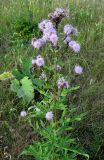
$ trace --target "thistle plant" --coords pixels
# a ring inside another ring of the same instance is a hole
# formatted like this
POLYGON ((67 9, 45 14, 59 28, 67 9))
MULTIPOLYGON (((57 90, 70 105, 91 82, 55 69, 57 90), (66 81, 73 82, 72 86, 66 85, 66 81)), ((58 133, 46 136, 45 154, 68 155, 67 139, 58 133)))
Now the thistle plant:
MULTIPOLYGON (((24 61, 20 64, 19 68, 13 70, 12 74, 11 87, 12 91, 16 92, 18 97, 23 99, 23 101, 29 108, 21 111, 20 116, 26 120, 34 130, 35 134, 36 134, 40 137, 38 141, 34 141, 33 144, 29 145, 20 155, 20 156, 24 155, 28 155, 33 156, 34 159, 39 160, 77 160, 77 155, 83 156, 89 159, 89 156, 79 149, 78 141, 73 137, 72 130, 74 130, 73 123, 81 121, 85 114, 85 113, 78 115, 73 115, 73 108, 70 107, 67 102, 67 96, 73 92, 73 91, 77 91, 80 87, 78 85, 74 86, 69 81, 62 73, 62 66, 53 62, 52 63, 53 65, 49 67, 48 62, 45 61, 45 57, 41 54, 46 44, 50 44, 52 48, 52 52, 58 51, 59 39, 58 26, 63 18, 67 15, 66 11, 61 8, 57 8, 54 12, 49 14, 50 20, 44 20, 39 23, 39 28, 43 34, 42 37, 36 38, 36 37, 32 39, 31 44, 37 51, 39 54, 33 58, 28 58, 28 60, 24 61)), ((63 28, 63 42, 62 47, 65 44, 69 49, 76 53, 80 53, 80 44, 72 39, 73 35, 77 36, 78 32, 76 28, 69 24, 66 24, 63 28)), ((79 64, 75 64, 74 73, 80 75, 83 73, 83 68, 79 64)))

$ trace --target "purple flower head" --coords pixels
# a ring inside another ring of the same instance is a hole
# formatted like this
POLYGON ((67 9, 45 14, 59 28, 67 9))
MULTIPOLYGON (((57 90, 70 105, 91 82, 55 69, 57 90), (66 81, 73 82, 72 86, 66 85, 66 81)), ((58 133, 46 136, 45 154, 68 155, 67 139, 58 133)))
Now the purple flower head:
POLYGON ((43 39, 45 43, 49 40, 48 36, 44 34, 42 37, 42 39, 43 39))
POLYGON ((49 112, 47 112, 46 115, 46 119, 49 121, 53 119, 53 112, 51 111, 49 112))
POLYGON ((53 29, 54 28, 53 23, 49 20, 45 25, 45 29, 53 29))
POLYGON ((21 111, 20 114, 21 117, 25 117, 27 114, 27 112, 25 111, 21 111))
POLYGON ((64 43, 68 45, 71 40, 72 39, 68 36, 64 39, 64 43))
POLYGON ((50 42, 54 45, 52 46, 56 46, 58 41, 58 36, 56 34, 52 34, 50 37, 50 42))
POLYGON ((49 20, 43 20, 43 21, 39 23, 39 29, 43 31, 44 31, 44 29, 54 28, 53 27, 53 25, 51 21, 49 20))
POLYGON ((70 41, 69 43, 69 47, 76 53, 80 52, 80 44, 75 41, 70 41))
POLYGON ((83 73, 83 69, 82 66, 78 65, 75 65, 74 71, 75 73, 80 75, 81 74, 83 73))
POLYGON ((78 34, 78 30, 71 25, 67 24, 64 26, 64 32, 67 36, 71 34, 76 35, 78 34))
POLYGON ((70 35, 72 33, 73 27, 72 25, 66 24, 64 27, 64 32, 66 35, 70 35))
POLYGON ((47 41, 49 40, 51 35, 53 34, 57 34, 55 29, 53 28, 49 29, 51 28, 46 28, 48 29, 44 29, 43 34, 44 39, 47 41))
POLYGON ((45 42, 43 42, 45 41, 41 38, 36 40, 32 39, 31 45, 32 44, 34 48, 39 49, 43 46, 45 42))
POLYGON ((60 88, 69 88, 69 84, 68 81, 65 80, 63 76, 62 78, 59 79, 57 83, 59 89, 60 88))
POLYGON ((59 71, 62 69, 60 65, 57 64, 55 67, 56 70, 59 71))
POLYGON ((43 20, 43 21, 39 23, 38 28, 39 26, 39 29, 43 31, 45 28, 46 20, 43 20))
POLYGON ((36 64, 38 66, 43 66, 45 62, 44 61, 44 60, 41 56, 40 54, 38 57, 37 55, 36 64))

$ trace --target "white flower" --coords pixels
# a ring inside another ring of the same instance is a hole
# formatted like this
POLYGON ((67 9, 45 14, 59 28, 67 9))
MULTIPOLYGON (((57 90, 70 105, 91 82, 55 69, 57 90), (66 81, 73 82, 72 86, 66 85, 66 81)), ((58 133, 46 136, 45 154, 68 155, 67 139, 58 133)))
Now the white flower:
POLYGON ((80 65, 76 65, 74 69, 75 73, 80 75, 81 74, 83 73, 83 69, 80 65))
POLYGON ((20 115, 21 117, 25 117, 27 114, 27 112, 25 111, 21 111, 20 115))
POLYGON ((53 112, 51 111, 49 112, 47 112, 46 115, 46 119, 49 121, 53 119, 53 112))

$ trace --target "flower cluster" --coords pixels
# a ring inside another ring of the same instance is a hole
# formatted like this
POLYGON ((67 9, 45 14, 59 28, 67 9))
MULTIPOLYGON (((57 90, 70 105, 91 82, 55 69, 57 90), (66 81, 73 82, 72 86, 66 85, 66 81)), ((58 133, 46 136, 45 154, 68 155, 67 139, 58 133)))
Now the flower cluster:
POLYGON ((73 35, 77 35, 78 34, 78 30, 71 25, 67 24, 64 26, 64 30, 63 30, 65 35, 64 42, 66 45, 67 43, 67 47, 68 46, 76 53, 80 52, 80 44, 73 40, 72 41, 70 36, 73 35))
MULTIPOLYGON (((16 92, 18 97, 23 99, 27 106, 30 104, 31 105, 27 110, 22 110, 20 113, 20 120, 26 119, 37 134, 41 136, 41 141, 34 142, 31 147, 27 147, 26 151, 20 155, 27 154, 25 155, 31 154, 36 160, 36 157, 41 158, 47 159, 47 153, 49 153, 48 157, 52 157, 56 160, 60 157, 71 159, 73 154, 75 159, 79 153, 81 155, 79 151, 77 153, 76 147, 76 143, 78 147, 78 144, 69 136, 70 128, 74 128, 72 127, 68 128, 67 126, 71 125, 70 121, 71 122, 78 121, 83 117, 82 113, 80 118, 79 114, 78 117, 71 114, 70 117, 71 109, 73 112, 73 108, 69 107, 66 100, 68 93, 77 90, 80 86, 70 87, 74 84, 70 84, 64 77, 61 72, 64 70, 63 63, 65 57, 60 55, 59 56, 60 50, 60 46, 56 48, 58 42, 57 29, 56 31, 57 25, 63 17, 67 16, 67 12, 63 9, 57 7, 54 12, 49 15, 51 20, 44 20, 39 23, 39 28, 43 34, 42 33, 42 37, 37 39, 33 38, 31 44, 34 48, 38 49, 38 56, 32 60, 30 59, 22 63, 21 67, 17 68, 17 72, 15 72, 14 77, 15 78, 11 83, 11 89, 16 92), (54 49, 55 50, 51 50, 50 47, 46 50, 41 50, 42 46, 49 41, 54 49), (44 66, 46 63, 43 58, 40 54, 40 51, 44 51, 44 57, 46 53, 47 63, 49 59, 49 66, 44 66), (68 151, 75 143, 75 149, 71 150, 72 154, 70 156, 70 152, 65 152, 68 151), (50 65, 50 61, 49 56, 53 59, 54 63, 53 65, 50 65), (51 52, 52 56, 47 54, 46 51, 51 52), (57 154, 53 152, 57 149, 58 150, 57 154), (50 152, 50 145, 53 144, 50 152), (54 23, 56 23, 56 27, 55 29, 54 23), (63 145, 66 145, 65 150, 63 145), (46 154, 43 153, 46 149, 46 154), (45 146, 45 149, 41 148, 45 146), (61 61, 58 59, 61 58, 61 61), (70 143, 70 147, 68 144, 70 143), (55 54, 58 53, 58 55, 55 54), (39 155, 36 154, 39 153, 39 155)), ((78 31, 72 25, 66 24, 63 31, 65 35, 64 39, 64 43, 69 47, 77 54, 80 50, 80 44, 75 41, 71 39, 71 35, 77 35, 78 31)), ((78 64, 76 64, 73 69, 75 76, 83 74, 83 67, 78 64)), ((84 155, 84 153, 81 154, 84 155)), ((63 49, 62 52, 63 54, 63 49)))
POLYGON ((57 33, 55 28, 53 24, 50 20, 43 20, 43 21, 39 23, 39 28, 43 33, 43 34, 42 38, 36 39, 32 39, 31 45, 32 43, 33 47, 38 49, 42 48, 42 47, 46 42, 50 42, 54 48, 57 44, 58 40, 58 38, 57 33))
MULTIPOLYGON (((63 9, 59 8, 56 8, 54 12, 49 14, 49 18, 52 20, 47 20, 49 19, 44 20, 39 23, 39 28, 43 34, 41 38, 37 39, 33 38, 31 44, 32 44, 34 48, 41 49, 46 42, 50 42, 52 46, 56 46, 58 42, 58 38, 56 29, 53 23, 51 22, 59 23, 63 17, 67 16, 67 12, 63 9)), ((63 31, 65 35, 64 42, 67 46, 71 48, 75 53, 78 53, 80 50, 80 44, 70 38, 72 37, 70 36, 75 35, 75 37, 78 33, 77 29, 72 26, 73 25, 66 24, 64 27, 63 31)), ((58 79, 56 83, 59 90, 63 89, 64 88, 68 89, 70 86, 69 82, 63 77, 62 77, 58 79)), ((34 66, 38 66, 39 67, 44 66, 45 62, 44 63, 44 58, 40 55, 39 55, 34 59, 32 59, 32 65, 34 69, 34 66)), ((74 68, 74 73, 78 75, 82 74, 83 73, 83 69, 80 65, 76 64, 74 68)), ((53 113, 54 112, 50 111, 45 114, 45 118, 49 121, 51 121, 53 118, 53 113)), ((42 80, 47 81, 48 79, 44 71, 40 74, 39 79, 42 80)), ((55 64, 57 65, 54 65, 54 69, 59 72, 62 68, 59 64, 55 64)), ((26 116, 28 114, 24 111, 22 111, 21 114, 22 117, 26 116)))
POLYGON ((42 38, 45 42, 49 41, 53 46, 56 46, 58 41, 58 38, 57 33, 54 26, 50 20, 46 20, 42 21, 39 25, 40 30, 41 29, 43 33, 43 37, 42 38))
MULTIPOLYGON (((31 43, 33 47, 37 49, 41 49, 46 42, 50 42, 52 46, 53 47, 57 46, 58 40, 57 32, 55 28, 55 27, 52 22, 56 22, 56 25, 60 22, 63 17, 68 16, 67 13, 68 15, 67 11, 61 8, 56 8, 54 12, 49 14, 49 17, 51 20, 48 19, 44 20, 43 21, 39 23, 39 28, 43 33, 42 37, 38 39, 33 38, 31 43)), ((66 24, 64 27, 63 31, 65 35, 64 42, 67 46, 68 46, 76 53, 80 52, 80 44, 77 42, 73 40, 71 40, 71 35, 77 35, 78 33, 77 29, 72 26, 73 25, 66 24)))

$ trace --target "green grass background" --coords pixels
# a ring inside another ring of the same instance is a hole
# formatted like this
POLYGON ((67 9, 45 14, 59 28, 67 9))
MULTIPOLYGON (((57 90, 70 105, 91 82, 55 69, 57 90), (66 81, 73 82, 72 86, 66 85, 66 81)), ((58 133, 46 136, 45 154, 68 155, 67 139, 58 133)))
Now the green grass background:
MULTIPOLYGON (((56 7, 65 7, 70 8, 70 17, 65 19, 61 24, 59 29, 62 30, 63 24, 68 23, 72 24, 77 27, 80 32, 77 39, 81 44, 81 53, 77 56, 74 54, 70 54, 67 50, 62 50, 59 56, 60 61, 61 58, 65 59, 65 63, 64 74, 70 79, 75 79, 75 84, 81 85, 81 88, 78 94, 69 98, 69 104, 74 102, 78 113, 88 112, 86 119, 76 126, 76 130, 74 133, 84 147, 86 151, 90 156, 91 160, 104 160, 104 0, 50 0, 0 0, 1 15, 0 24, 0 65, 0 73, 7 71, 11 71, 13 67, 16 67, 21 60, 21 59, 31 57, 36 54, 34 50, 30 47, 30 40, 35 34, 36 36, 40 34, 37 25, 41 20, 47 18, 47 14, 51 11, 56 7), (72 72, 73 68, 76 63, 81 64, 84 68, 84 74, 78 78, 74 77, 72 72), (70 2, 70 5, 67 4, 70 2)), ((32 142, 32 138, 35 139, 32 132, 31 128, 24 122, 21 124, 19 121, 19 112, 25 107, 19 99, 10 91, 8 82, 0 82, 0 123, 1 135, 3 136, 2 140, 2 149, 5 145, 9 147, 8 151, 12 156, 14 160, 18 159, 17 156, 20 151, 28 144, 32 142)), ((1 154, 3 153, 1 148, 1 154)))

